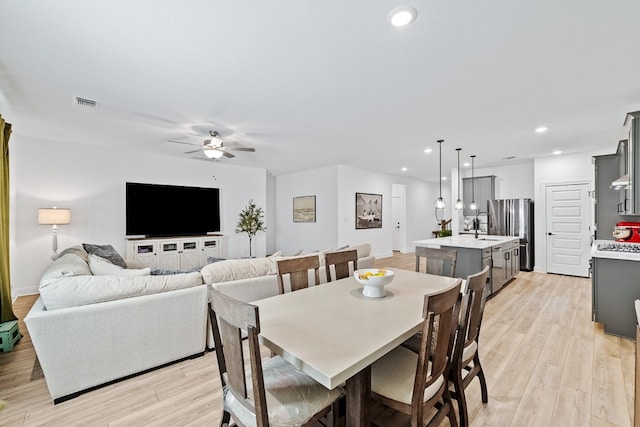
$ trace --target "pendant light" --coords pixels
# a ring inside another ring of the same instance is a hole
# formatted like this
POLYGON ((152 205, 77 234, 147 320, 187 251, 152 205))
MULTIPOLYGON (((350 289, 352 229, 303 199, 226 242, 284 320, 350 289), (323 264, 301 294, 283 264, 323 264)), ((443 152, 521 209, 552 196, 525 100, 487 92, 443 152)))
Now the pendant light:
POLYGON ((460 196, 460 154, 461 148, 456 148, 457 154, 457 174, 458 196, 456 201, 454 207, 457 210, 462 210, 464 207, 464 203, 460 196))
POLYGON ((435 200, 434 207, 437 209, 445 209, 446 205, 445 201, 442 196, 442 154, 441 147, 444 140, 437 140, 439 147, 439 184, 440 182, 439 191, 439 197, 435 200))
POLYGON ((477 203, 475 201, 475 185, 474 164, 474 160, 476 156, 475 155, 471 155, 472 163, 472 200, 469 206, 469 209, 472 210, 477 211, 478 209, 477 203))

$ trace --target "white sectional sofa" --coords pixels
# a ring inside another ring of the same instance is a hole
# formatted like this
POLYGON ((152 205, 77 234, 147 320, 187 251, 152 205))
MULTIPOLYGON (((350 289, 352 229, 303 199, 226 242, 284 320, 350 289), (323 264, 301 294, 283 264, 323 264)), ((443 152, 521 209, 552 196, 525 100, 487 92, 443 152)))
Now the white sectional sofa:
MULTIPOLYGON (((202 355, 208 345, 213 346, 211 331, 208 325, 208 286, 202 286, 204 282, 239 300, 249 302, 278 294, 277 275, 277 260, 284 258, 278 254, 265 258, 224 260, 207 265, 200 272, 157 276, 150 276, 148 269, 126 269, 86 253, 82 247, 73 247, 62 252, 43 274, 40 284, 40 296, 26 317, 25 321, 46 380, 49 391, 56 404, 69 399, 81 393, 124 378, 183 359, 202 355)), ((358 268, 372 268, 375 260, 367 243, 345 249, 358 249, 358 268)), ((320 282, 325 283, 324 250, 316 254, 321 258, 320 282)))
POLYGON ((25 321, 50 393, 56 404, 93 388, 176 361, 203 354, 206 346, 207 326, 207 287, 202 285, 201 273, 178 274, 171 276, 150 276, 148 271, 108 271, 103 275, 94 275, 89 267, 89 257, 77 249, 63 252, 43 274, 40 285, 40 296, 26 317, 25 321))

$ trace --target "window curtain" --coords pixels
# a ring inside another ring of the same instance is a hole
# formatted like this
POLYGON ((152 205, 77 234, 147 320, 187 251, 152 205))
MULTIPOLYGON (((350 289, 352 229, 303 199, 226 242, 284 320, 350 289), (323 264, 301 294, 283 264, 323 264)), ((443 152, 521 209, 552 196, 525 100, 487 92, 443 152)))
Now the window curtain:
POLYGON ((5 122, 0 114, 0 322, 16 320, 12 307, 10 277, 9 238, 9 195, 10 191, 9 184, 9 139, 11 131, 11 124, 5 122))

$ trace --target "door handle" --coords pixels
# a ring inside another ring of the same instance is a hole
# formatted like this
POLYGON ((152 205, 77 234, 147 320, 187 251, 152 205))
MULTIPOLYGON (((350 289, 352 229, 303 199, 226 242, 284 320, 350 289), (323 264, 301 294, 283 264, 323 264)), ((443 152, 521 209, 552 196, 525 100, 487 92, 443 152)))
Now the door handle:
POLYGON ((555 235, 555 233, 548 232, 549 237, 550 236, 555 235))

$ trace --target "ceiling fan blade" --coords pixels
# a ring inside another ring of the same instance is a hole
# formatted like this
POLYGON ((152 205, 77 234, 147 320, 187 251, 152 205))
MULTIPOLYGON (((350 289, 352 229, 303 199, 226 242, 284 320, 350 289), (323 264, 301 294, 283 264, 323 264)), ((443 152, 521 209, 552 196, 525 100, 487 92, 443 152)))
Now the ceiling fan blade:
POLYGON ((228 150, 235 151, 254 152, 255 152, 255 148, 245 147, 227 146, 224 147, 228 150))
POLYGON ((232 158, 236 156, 230 153, 226 150, 224 150, 223 153, 224 156, 228 158, 232 158))
POLYGON ((187 145, 199 146, 199 144, 196 144, 182 141, 174 140, 168 140, 168 142, 187 145))
POLYGON ((198 152, 200 152, 203 150, 201 149, 197 149, 199 150, 195 150, 184 152, 184 154, 190 154, 198 152))

